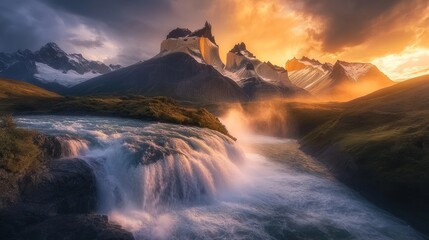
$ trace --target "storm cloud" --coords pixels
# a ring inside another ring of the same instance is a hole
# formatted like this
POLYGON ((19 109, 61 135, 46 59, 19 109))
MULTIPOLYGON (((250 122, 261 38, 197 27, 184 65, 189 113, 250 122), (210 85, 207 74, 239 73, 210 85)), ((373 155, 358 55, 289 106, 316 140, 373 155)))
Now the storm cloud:
POLYGON ((21 49, 27 49, 36 50, 48 41, 55 41, 64 49, 71 52, 84 51, 90 57, 100 57, 102 52, 106 55, 103 59, 112 62, 118 62, 122 64, 130 64, 134 61, 146 59, 156 54, 159 50, 159 43, 166 35, 168 31, 176 27, 180 23, 195 28, 202 25, 206 19, 204 10, 211 1, 200 1, 196 0, 190 3, 196 10, 192 18, 180 9, 181 5, 185 6, 189 4, 183 4, 173 0, 151 0, 139 1, 129 0, 123 1, 105 0, 72 1, 60 0, 5 0, 0 2, 0 51, 12 52, 21 49), (105 51, 111 51, 109 58, 105 51), (109 45, 111 49, 103 49, 109 45), (93 50, 84 50, 89 48, 93 50))
POLYGON ((343 48, 350 47, 361 44, 375 35, 385 32, 391 31, 397 28, 403 28, 410 24, 415 25, 420 19, 424 18, 427 12, 429 4, 428 0, 329 0, 300 0, 293 3, 296 10, 308 17, 311 17, 321 21, 320 29, 311 32, 312 37, 321 42, 324 51, 335 52, 342 50, 343 48))
POLYGON ((61 38, 61 27, 66 16, 60 17, 53 11, 37 1, 13 0, 4 0, 0 2, 0 51, 13 51, 25 48, 34 49, 51 40, 61 38))
POLYGON ((68 41, 71 43, 77 46, 80 46, 86 48, 91 48, 102 47, 103 45, 103 39, 99 38, 92 40, 84 40, 77 38, 72 38, 68 41))
POLYGON ((410 46, 425 44, 429 46, 427 24, 429 20, 429 2, 425 0, 219 0, 93 0, 81 1, 59 0, 1 0, 0 8, 0 51, 10 52, 27 48, 35 51, 47 42, 53 41, 68 52, 78 52, 91 59, 125 65, 150 58, 159 52, 159 45, 169 31, 177 27, 185 27, 194 30, 202 26, 206 20, 212 23, 215 36, 219 43, 222 58, 235 43, 244 41, 256 55, 263 60, 282 65, 289 57, 307 55, 326 61, 334 61, 338 58, 355 61, 367 61, 389 54, 398 54, 410 46))

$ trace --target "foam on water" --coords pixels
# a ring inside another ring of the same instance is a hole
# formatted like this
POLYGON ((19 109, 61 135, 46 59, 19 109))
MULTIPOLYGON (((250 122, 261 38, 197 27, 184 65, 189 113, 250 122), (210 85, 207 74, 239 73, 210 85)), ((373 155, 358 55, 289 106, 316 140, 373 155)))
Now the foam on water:
POLYGON ((99 184, 99 212, 109 214, 109 219, 132 231, 137 239, 424 239, 404 222, 377 208, 331 177, 324 167, 300 151, 296 142, 292 140, 248 135, 235 143, 219 133, 205 129, 111 118, 38 116, 18 118, 19 124, 52 134, 73 134, 88 141, 89 150, 78 153, 94 168, 99 184))
POLYGON ((77 139, 63 138, 59 137, 59 140, 62 141, 63 149, 64 151, 62 155, 65 157, 74 157, 82 155, 86 153, 89 149, 89 142, 85 140, 81 139, 77 139))

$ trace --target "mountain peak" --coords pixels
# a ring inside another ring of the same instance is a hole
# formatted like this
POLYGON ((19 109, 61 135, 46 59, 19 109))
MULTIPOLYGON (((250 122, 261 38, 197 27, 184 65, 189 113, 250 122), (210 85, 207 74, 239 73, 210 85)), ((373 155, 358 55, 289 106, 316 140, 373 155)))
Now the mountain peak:
POLYGON ((292 59, 287 61, 285 67, 287 71, 292 72, 290 71, 295 71, 303 69, 307 66, 295 57, 292 59))
POLYGON ((271 63, 269 60, 268 62, 266 62, 267 65, 274 70, 278 72, 286 72, 288 71, 284 68, 271 63))
POLYGON ((246 49, 247 51, 246 46, 244 42, 243 42, 236 44, 230 51, 230 52, 235 53, 240 53, 242 51, 246 51, 246 49))
POLYGON ((212 28, 211 24, 206 21, 204 27, 191 33, 189 36, 194 37, 192 36, 199 37, 203 37, 207 38, 212 42, 217 45, 215 41, 215 39, 213 35, 212 34, 212 28))
POLYGON ((171 38, 190 37, 203 37, 208 38, 213 44, 217 45, 214 37, 212 34, 212 30, 211 32, 212 27, 210 23, 206 21, 203 28, 197 30, 193 32, 192 32, 187 28, 177 28, 168 33, 167 38, 167 39, 171 38))
POLYGON ((42 47, 40 50, 45 49, 45 50, 49 49, 53 50, 57 52, 59 52, 66 53, 54 42, 49 42, 43 46, 42 47))
POLYGON ((192 32, 187 28, 177 28, 173 30, 169 33, 168 32, 167 39, 172 38, 176 38, 185 37, 191 34, 192 32))
POLYGON ((303 61, 311 63, 315 65, 321 65, 323 64, 319 61, 318 60, 309 58, 310 57, 303 56, 301 59, 301 61, 303 61))
POLYGON ((337 60, 334 66, 334 69, 339 67, 343 69, 347 76, 355 81, 357 81, 360 77, 364 75, 370 71, 370 70, 375 65, 373 65, 369 63, 354 63, 338 60, 337 60))
POLYGON ((247 50, 246 46, 244 42, 243 42, 236 44, 230 51, 230 52, 241 56, 245 56, 251 58, 256 58, 256 56, 254 54, 247 50))

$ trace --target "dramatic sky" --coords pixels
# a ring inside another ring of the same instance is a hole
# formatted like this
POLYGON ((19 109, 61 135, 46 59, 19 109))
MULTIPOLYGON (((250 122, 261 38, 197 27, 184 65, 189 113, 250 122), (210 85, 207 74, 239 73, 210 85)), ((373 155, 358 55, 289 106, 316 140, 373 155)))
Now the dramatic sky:
POLYGON ((0 51, 9 52, 26 48, 35 50, 47 42, 55 41, 68 52, 80 52, 87 58, 113 63, 130 64, 140 60, 145 60, 158 53, 160 43, 169 31, 177 27, 186 27, 192 30, 202 27, 206 19, 212 23, 214 33, 223 58, 236 42, 245 42, 250 50, 259 58, 283 66, 287 60, 293 57, 307 56, 332 63, 337 59, 362 62, 372 62, 393 79, 399 80, 429 73, 429 1, 425 0, 139 0, 87 0, 83 1, 65 0, 0 0, 0 51))

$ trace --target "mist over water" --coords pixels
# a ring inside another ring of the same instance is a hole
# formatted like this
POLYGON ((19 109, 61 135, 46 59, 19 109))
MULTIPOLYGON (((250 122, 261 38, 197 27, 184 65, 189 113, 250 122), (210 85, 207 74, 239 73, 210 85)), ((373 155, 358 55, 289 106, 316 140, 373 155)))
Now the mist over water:
POLYGON ((244 117, 238 112, 232 112, 222 119, 232 134, 239 139, 235 142, 214 131, 190 127, 112 118, 41 116, 22 117, 17 119, 20 126, 32 128, 50 134, 71 136, 81 140, 70 143, 76 156, 85 159, 95 171, 99 185, 99 212, 109 214, 109 219, 132 231, 137 239, 424 239, 404 222, 373 206, 354 192, 335 180, 323 166, 299 150, 299 146, 294 140, 257 135, 251 132, 251 122, 244 123, 244 117))
POLYGON ((237 104, 230 104, 221 119, 222 123, 226 125, 228 130, 231 134, 239 139, 247 139, 252 134, 254 138, 258 135, 262 136, 288 136, 288 131, 287 112, 285 106, 286 101, 279 99, 272 99, 261 102, 252 102, 247 105, 237 104))

